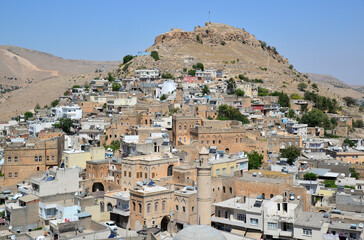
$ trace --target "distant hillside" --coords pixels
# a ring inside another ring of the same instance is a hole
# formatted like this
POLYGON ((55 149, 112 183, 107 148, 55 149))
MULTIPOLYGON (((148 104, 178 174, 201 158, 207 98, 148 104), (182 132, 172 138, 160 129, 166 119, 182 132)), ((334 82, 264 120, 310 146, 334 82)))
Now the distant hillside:
POLYGON ((72 60, 65 59, 46 53, 37 51, 14 46, 0 45, 0 120, 6 120, 13 116, 24 112, 34 107, 38 103, 42 106, 48 104, 59 96, 68 88, 75 84, 82 84, 90 78, 82 75, 86 74, 94 74, 95 70, 104 67, 106 71, 114 69, 118 66, 119 62, 94 61, 72 60))
POLYGON ((320 83, 322 87, 327 89, 329 91, 334 92, 340 96, 340 97, 344 97, 349 96, 355 98, 360 98, 364 97, 364 86, 359 86, 355 87, 351 86, 340 80, 330 75, 323 74, 307 73, 305 74, 308 75, 310 79, 318 83, 320 83))

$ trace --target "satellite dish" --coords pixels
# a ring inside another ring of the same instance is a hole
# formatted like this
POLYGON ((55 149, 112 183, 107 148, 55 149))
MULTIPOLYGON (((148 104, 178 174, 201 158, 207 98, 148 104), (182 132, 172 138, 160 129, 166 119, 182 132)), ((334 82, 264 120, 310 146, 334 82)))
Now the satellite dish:
POLYGON ((80 194, 77 192, 75 192, 75 196, 78 196, 80 194))
POLYGON ((10 232, 12 230, 12 226, 10 224, 8 228, 9 230, 10 232))
POLYGON ((15 235, 12 235, 11 238, 13 240, 17 239, 16 238, 15 235))

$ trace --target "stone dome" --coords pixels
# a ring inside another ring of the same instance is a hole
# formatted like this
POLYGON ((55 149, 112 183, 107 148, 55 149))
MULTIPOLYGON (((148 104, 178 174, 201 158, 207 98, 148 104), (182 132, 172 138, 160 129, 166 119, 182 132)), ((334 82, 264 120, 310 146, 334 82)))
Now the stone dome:
POLYGON ((215 228, 205 225, 193 225, 186 228, 185 228, 179 232, 178 233, 174 238, 176 240, 227 240, 225 236, 217 230, 215 228))

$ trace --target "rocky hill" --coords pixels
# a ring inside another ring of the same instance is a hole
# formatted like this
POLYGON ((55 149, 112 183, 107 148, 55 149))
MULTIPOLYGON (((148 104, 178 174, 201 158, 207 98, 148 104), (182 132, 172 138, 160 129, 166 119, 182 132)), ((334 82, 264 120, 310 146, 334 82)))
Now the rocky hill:
POLYGON ((12 117, 31 109, 38 103, 43 106, 48 104, 53 100, 59 97, 68 88, 75 84, 84 84, 86 80, 90 79, 89 74, 93 75, 96 69, 101 69, 103 65, 106 71, 117 68, 119 62, 88 61, 78 60, 69 60, 54 56, 50 54, 33 50, 12 46, 0 45, 0 120, 7 120, 12 117))
MULTIPOLYGON (((133 75, 135 70, 139 68, 152 68, 156 67, 164 73, 171 73, 174 77, 185 76, 186 74, 183 69, 191 69, 193 65, 199 62, 203 63, 206 68, 224 69, 227 78, 236 77, 241 73, 251 79, 260 79, 264 80, 263 86, 268 88, 273 91, 284 91, 290 94, 299 92, 297 89, 297 85, 302 82, 307 84, 309 90, 313 90, 311 80, 305 75, 297 71, 293 66, 289 64, 288 59, 281 56, 275 47, 269 45, 263 41, 257 40, 254 36, 243 29, 234 27, 224 24, 207 22, 203 27, 197 26, 194 30, 189 32, 178 29, 173 29, 166 33, 157 36, 153 45, 146 50, 148 52, 157 51, 161 59, 156 61, 150 56, 139 56, 133 59, 131 63, 118 69, 117 73, 127 75, 133 75)), ((327 92, 319 86, 322 95, 334 96, 327 92)))

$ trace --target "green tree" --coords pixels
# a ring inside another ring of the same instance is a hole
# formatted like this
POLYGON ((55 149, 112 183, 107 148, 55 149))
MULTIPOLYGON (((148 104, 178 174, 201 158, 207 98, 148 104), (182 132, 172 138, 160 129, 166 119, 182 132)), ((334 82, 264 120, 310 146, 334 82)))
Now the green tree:
POLYGON ((157 51, 152 51, 151 53, 151 57, 156 61, 160 60, 159 59, 159 55, 157 51))
POLYGON ((171 116, 175 113, 176 113, 181 109, 177 107, 178 108, 171 108, 169 111, 169 116, 171 116))
POLYGON ((288 107, 289 109, 290 105, 290 100, 287 94, 282 92, 278 92, 276 91, 270 95, 274 96, 278 96, 278 104, 282 107, 288 107))
POLYGON ((307 84, 303 83, 299 83, 297 87, 300 91, 305 91, 307 87, 307 84))
POLYGON ((192 70, 188 70, 188 75, 191 76, 195 76, 196 72, 195 70, 191 69, 192 70))
POLYGON ((259 87, 258 88, 258 96, 268 96, 269 94, 269 93, 268 89, 263 88, 259 87))
POLYGON ((344 97, 343 99, 346 103, 346 104, 348 107, 355 106, 357 105, 356 100, 354 98, 350 97, 344 97))
POLYGON ((183 68, 183 72, 186 73, 187 72, 187 68, 183 68))
POLYGON ((112 91, 119 91, 121 87, 122 86, 118 83, 113 83, 112 86, 112 91))
POLYGON ((163 94, 162 94, 160 98, 160 101, 163 101, 167 99, 167 95, 163 94))
POLYGON ((252 151, 252 152, 247 154, 248 156, 248 169, 259 169, 261 167, 263 158, 264 158, 262 154, 260 154, 256 151, 252 151))
POLYGON ((347 138, 343 141, 344 144, 348 144, 350 147, 354 147, 355 145, 355 143, 351 140, 347 138))
POLYGON ((236 95, 240 97, 244 97, 245 93, 244 91, 240 89, 236 89, 235 92, 236 95))
POLYGON ((247 117, 241 114, 241 112, 237 109, 231 106, 225 105, 227 104, 223 104, 219 106, 218 111, 218 115, 217 120, 235 120, 240 121, 244 124, 250 123, 247 117))
POLYGON ((351 177, 356 178, 354 179, 359 179, 360 178, 360 174, 354 169, 356 168, 350 168, 350 173, 351 177))
POLYGON ((204 85, 202 93, 204 94, 202 95, 207 95, 211 92, 210 91, 207 85, 204 85))
POLYGON ((326 127, 326 128, 330 126, 330 122, 326 114, 320 110, 316 108, 314 108, 309 112, 305 113, 302 117, 302 123, 308 124, 309 127, 315 127, 317 126, 322 127, 326 127))
POLYGON ((364 127, 364 123, 363 120, 360 119, 356 121, 353 120, 353 127, 355 122, 355 127, 358 128, 363 128, 364 127))
POLYGON ((239 74, 238 77, 240 80, 247 81, 248 83, 249 79, 247 76, 246 76, 242 74, 239 74))
POLYGON ((133 56, 131 55, 127 55, 123 57, 123 64, 125 64, 132 60, 133 58, 133 56))
POLYGON ((107 80, 110 82, 116 81, 115 80, 115 78, 113 77, 111 72, 108 72, 107 80))
POLYGON ((113 140, 110 145, 104 145, 104 146, 106 150, 110 148, 113 152, 114 152, 119 149, 120 149, 120 142, 117 140, 113 140))
POLYGON ((324 180, 324 184, 326 188, 337 188, 337 185, 335 184, 335 180, 324 180))
POLYGON ((290 109, 288 113, 288 117, 291 118, 295 118, 295 113, 293 109, 290 109))
POLYGON ((287 158, 287 163, 292 164, 295 159, 299 156, 301 155, 301 149, 299 147, 295 146, 289 146, 286 148, 281 150, 281 158, 287 158))
POLYGON ((70 132, 71 127, 73 126, 73 122, 72 119, 68 118, 61 118, 59 121, 59 123, 54 124, 54 127, 61 129, 66 133, 69 134, 70 132))
POLYGON ((57 100, 52 101, 51 104, 52 107, 56 107, 59 103, 59 100, 55 99, 57 100))
POLYGON ((196 41, 201 44, 203 44, 202 38, 201 40, 199 33, 197 36, 196 34, 196 41))
POLYGON ((31 112, 25 112, 24 114, 25 120, 29 120, 28 119, 33 117, 33 113, 31 112))
POLYGON ((35 107, 35 111, 36 110, 42 109, 41 108, 38 102, 35 107))
POLYGON ((290 68, 292 70, 294 67, 291 63, 289 66, 289 70, 290 68))
POLYGON ((174 76, 170 73, 164 73, 166 74, 162 74, 162 78, 167 79, 174 79, 174 76))
POLYGON ((314 83, 311 85, 314 89, 318 89, 318 85, 315 83, 314 83))
POLYGON ((235 93, 236 85, 236 83, 234 79, 232 78, 230 78, 227 82, 227 92, 228 94, 232 94, 235 93))
POLYGON ((198 70, 204 71, 204 65, 203 64, 199 62, 199 64, 198 62, 195 66, 195 69, 200 69, 198 70))
POLYGON ((318 177, 315 173, 306 173, 304 176, 304 180, 309 180, 316 181, 318 177))

